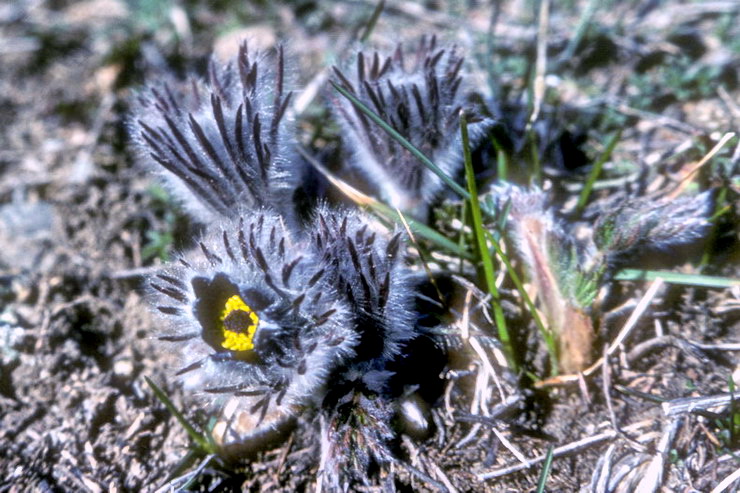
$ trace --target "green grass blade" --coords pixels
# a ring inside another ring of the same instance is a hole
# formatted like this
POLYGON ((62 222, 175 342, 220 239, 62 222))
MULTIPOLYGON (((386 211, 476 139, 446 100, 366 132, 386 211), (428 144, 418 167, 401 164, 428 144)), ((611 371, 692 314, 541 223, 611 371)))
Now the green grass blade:
POLYGON ((727 426, 729 429, 730 435, 729 444, 737 444, 738 432, 740 432, 740 409, 738 409, 738 402, 735 397, 736 388, 734 380, 732 375, 728 375, 728 387, 730 395, 730 404, 729 409, 730 413, 727 422, 727 426))
POLYGON ((508 178, 508 174, 510 159, 508 155, 503 147, 495 136, 491 136, 490 140, 496 152, 497 174, 497 179, 500 181, 506 181, 508 178))
POLYGON ((716 223, 721 216, 733 209, 733 204, 726 204, 727 194, 727 187, 722 186, 716 196, 714 212, 708 221, 711 223, 711 228, 707 237, 704 250, 698 267, 702 270, 711 264, 713 249, 717 241, 718 235, 718 229, 716 223))
POLYGON ((538 481, 536 493, 544 493, 547 480, 549 476, 553 460, 553 453, 554 447, 551 445, 548 449, 543 465, 538 481))
POLYGON ((185 430, 190 437, 205 453, 210 454, 215 453, 215 445, 203 434, 197 431, 190 423, 181 412, 177 409, 169 398, 160 387, 155 384, 151 379, 145 376, 145 380, 157 397, 165 406, 185 430))
MULTIPOLYGON (((415 233, 445 250, 451 253, 467 260, 472 260, 473 256, 464 247, 448 238, 430 227, 409 217, 403 216, 408 224, 410 229, 415 233)), ((390 219, 396 222, 402 222, 401 218, 395 210, 385 204, 378 202, 369 204, 369 207, 377 213, 390 219)))
POLYGON ((372 33, 383 10, 385 5, 385 0, 380 0, 376 6, 371 16, 366 25, 363 33, 360 37, 360 41, 364 43, 368 40, 372 33))
MULTIPOLYGON (((189 449, 184 457, 178 461, 174 467, 169 473, 165 482, 169 482, 180 476, 188 470, 198 459, 202 455, 200 450, 189 449)), ((188 484, 191 482, 189 480, 188 484)))
MULTIPOLYGON (((467 236, 465 230, 465 220, 467 212, 467 202, 463 201, 460 208, 460 215, 459 220, 461 225, 460 232, 458 240, 458 244, 462 251, 468 251, 467 242, 467 236)), ((464 265, 461 257, 459 268, 459 273, 463 272, 464 265)))
POLYGON ((594 185, 600 174, 603 168, 603 166, 610 157, 622 133, 621 127, 609 140, 604 151, 599 158, 594 164, 589 174, 579 197, 577 204, 577 211, 582 212, 588 200, 594 185))
POLYGON ((614 278, 621 281, 637 281, 642 280, 647 281, 651 281, 659 277, 668 283, 701 287, 724 288, 728 288, 740 286, 740 279, 694 274, 686 274, 667 271, 658 271, 631 269, 623 269, 616 274, 614 278))
POLYGON ((586 7, 582 12, 575 30, 575 34, 569 41, 559 61, 562 62, 566 62, 573 57, 583 38, 600 3, 600 0, 589 0, 589 1, 586 7))
POLYGON ((467 122, 464 113, 460 114, 460 124, 464 157, 465 171, 471 208, 474 235, 478 246, 478 250, 483 267, 485 279, 488 291, 491 296, 491 303, 499 338, 507 358, 513 370, 517 372, 517 366, 510 335, 507 328, 503 310, 500 303, 500 295, 495 283, 495 276, 493 264, 482 223, 482 217, 470 152, 467 122))
POLYGON ((415 156, 427 167, 439 177, 456 193, 461 197, 465 199, 470 199, 469 193, 462 187, 458 184, 418 149, 373 111, 355 96, 346 89, 330 80, 331 85, 369 118, 379 126, 395 140, 415 156))

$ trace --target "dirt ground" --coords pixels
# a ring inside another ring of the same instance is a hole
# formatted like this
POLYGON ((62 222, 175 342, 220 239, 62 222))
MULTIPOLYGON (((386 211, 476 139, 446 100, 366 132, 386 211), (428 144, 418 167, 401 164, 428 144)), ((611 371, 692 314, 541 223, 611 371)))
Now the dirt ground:
MULTIPOLYGON (((177 251, 189 247, 197 227, 135 162, 126 123, 132 92, 165 73, 202 74, 211 52, 230 54, 244 36, 268 48, 282 39, 297 65, 294 75, 308 91, 325 68, 347 56, 374 9, 374 2, 233 2, 112 0, 28 1, 0 4, 0 421, 0 491, 147 491, 182 487, 178 465, 191 449, 187 435, 143 380, 150 377, 199 425, 208 420, 171 382, 171 355, 153 339, 154 321, 141 297, 141 279, 177 251)), ((400 439, 400 456, 433 479, 430 484, 400 467, 398 488, 410 491, 535 491, 543 461, 522 465, 554 447, 557 453, 547 480, 547 491, 633 491, 640 483, 641 491, 710 491, 739 468, 740 411, 728 397, 713 406, 697 399, 694 412, 672 412, 684 399, 724 396, 739 379, 740 287, 709 287, 649 281, 612 281, 599 342, 609 346, 647 292, 650 305, 606 365, 577 383, 540 388, 504 373, 485 414, 473 412, 476 371, 456 367, 445 374, 446 391, 432 407, 438 431, 426 440, 400 439)), ((637 183, 651 190, 676 184, 726 133, 740 130, 740 3, 687 1, 624 1, 596 7, 585 31, 577 27, 592 1, 554 2, 549 11, 546 123, 549 147, 542 150, 545 176, 565 205, 612 134, 622 129, 600 194, 605 197, 637 183), (582 41, 569 44, 582 31, 582 41)), ((430 32, 459 43, 485 97, 495 97, 502 107, 521 108, 536 54, 538 1, 500 2, 498 10, 483 2, 387 2, 369 41, 383 47, 430 32), (498 92, 492 95, 487 80, 494 73, 498 92)), ((722 189, 723 211, 705 242, 686 252, 670 252, 636 266, 738 279, 740 275, 738 137, 732 137, 691 186, 722 189)), ((312 437, 296 437, 236 469, 205 461, 192 488, 201 491, 313 491, 317 464, 309 452, 312 437)), ((303 109, 300 128, 317 153, 332 156, 335 142, 309 138, 326 114, 321 108, 322 89, 303 109)), ((533 372, 542 368, 534 325, 515 303, 507 311, 530 352, 533 372)), ((716 491, 738 491, 738 482, 716 491)))

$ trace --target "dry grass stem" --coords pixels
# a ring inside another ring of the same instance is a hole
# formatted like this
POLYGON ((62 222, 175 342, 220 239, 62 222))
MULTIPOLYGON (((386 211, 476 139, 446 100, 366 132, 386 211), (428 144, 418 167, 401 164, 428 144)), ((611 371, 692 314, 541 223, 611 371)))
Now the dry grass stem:
POLYGON ((676 186, 674 190, 667 195, 668 198, 677 198, 686 188, 690 184, 692 179, 696 176, 697 172, 707 163, 725 146, 727 142, 735 136, 735 132, 729 132, 724 134, 722 138, 715 145, 700 161, 686 172, 686 174, 676 186))
POLYGON ((740 479, 740 467, 737 470, 725 478, 713 489, 712 489, 710 493, 722 493, 730 488, 733 484, 740 479))

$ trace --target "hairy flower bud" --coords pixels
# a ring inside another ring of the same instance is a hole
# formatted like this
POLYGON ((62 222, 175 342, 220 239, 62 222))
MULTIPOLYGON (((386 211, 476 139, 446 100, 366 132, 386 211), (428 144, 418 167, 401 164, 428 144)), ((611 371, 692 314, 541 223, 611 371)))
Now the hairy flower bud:
POLYGON ((273 57, 250 52, 245 42, 240 48, 238 56, 223 68, 213 61, 210 66, 206 83, 174 86, 167 84, 150 88, 138 97, 133 120, 133 134, 140 148, 166 171, 162 175, 170 188, 195 216, 207 223, 218 217, 233 217, 238 209, 266 207, 273 208, 291 222, 296 218, 293 197, 303 178, 303 164, 293 149, 294 137, 285 117, 292 93, 285 90, 284 59, 281 47, 273 57))
MULTIPOLYGON (((392 55, 357 53, 356 69, 345 73, 335 68, 336 81, 370 108, 451 177, 456 178, 461 174, 463 162, 459 123, 460 112, 464 110, 468 117, 471 144, 475 145, 492 125, 493 121, 481 115, 481 108, 468 100, 469 92, 461 74, 464 59, 454 46, 438 47, 435 37, 422 39, 415 53, 409 57, 399 45, 392 55)), ((385 202, 418 218, 426 219, 431 203, 439 198, 443 190, 443 182, 414 156, 386 133, 348 100, 336 99, 336 106, 344 131, 342 136, 346 148, 351 149, 351 158, 346 161, 344 173, 350 178, 362 182, 365 188, 385 202)))

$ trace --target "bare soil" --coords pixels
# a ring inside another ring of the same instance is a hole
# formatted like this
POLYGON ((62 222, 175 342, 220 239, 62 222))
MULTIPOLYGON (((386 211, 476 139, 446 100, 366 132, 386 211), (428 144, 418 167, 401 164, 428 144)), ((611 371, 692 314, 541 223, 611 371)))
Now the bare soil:
MULTIPOLYGON (((156 3, 163 11, 148 11, 138 1, 14 2, 0 6, 0 374, 0 491, 154 491, 182 472, 176 467, 189 450, 188 436, 144 382, 145 375, 161 385, 197 424, 207 421, 170 382, 170 355, 153 340, 153 322, 139 292, 142 276, 189 242, 197 229, 136 165, 128 144, 126 120, 131 91, 166 72, 201 73, 212 49, 231 51, 240 37, 249 35, 268 46, 283 38, 299 65, 295 76, 305 84, 332 60, 325 53, 345 48, 374 5, 362 2, 297 2, 291 7, 260 2, 156 3)), ((410 491, 445 488, 460 491, 534 491, 542 463, 481 481, 478 475, 520 463, 513 450, 532 460, 548 450, 604 434, 602 438, 556 458, 546 484, 549 491, 632 491, 653 463, 663 476, 658 491, 708 491, 738 468, 738 425, 728 404, 671 418, 657 401, 724 394, 738 374, 737 345, 740 341, 740 289, 664 285, 607 367, 578 384, 537 389, 503 372, 501 387, 487 383, 499 396, 491 403, 514 402, 487 410, 492 418, 477 423, 469 416, 480 356, 463 355, 463 363, 444 375, 447 391, 433 406, 437 432, 424 441, 402 438, 398 454, 435 480, 430 484, 400 467, 400 486, 410 491)), ((573 145, 559 147, 568 162, 577 154, 593 160, 603 148, 603 137, 587 125, 605 101, 624 101, 625 131, 612 161, 651 163, 650 184, 667 187, 712 147, 722 133, 739 130, 740 18, 736 2, 666 2, 656 10, 649 1, 597 10, 587 42, 562 64, 561 107, 551 113, 550 124, 569 131, 573 145), (715 70, 680 94, 657 70, 675 63, 680 54, 688 69, 715 70)), ((475 1, 465 9, 452 2, 389 2, 371 39, 383 46, 430 31, 459 41, 475 64, 483 60, 491 8, 475 1)), ((312 437, 296 437, 237 470, 208 463, 194 488, 203 491, 300 491, 313 489, 317 463, 308 451, 312 437)), ((537 27, 531 2, 503 2, 496 34, 496 53, 500 60, 509 54, 533 60, 537 27)), ((709 275, 740 278, 737 219, 739 215, 737 180, 727 190, 730 207, 703 250, 710 253, 709 275)), ((601 343, 611 343, 651 283, 614 281, 601 343)), ((549 44, 554 57, 564 49, 587 2, 575 2, 579 8, 561 10, 553 4, 549 44)), ((584 174, 555 163, 548 172, 558 191, 584 174)), ((702 250, 654 264, 695 272, 702 250)), ((501 73, 507 96, 521 90, 527 81, 515 69, 501 73)), ((532 322, 522 323, 523 346, 538 351, 532 322)), ((304 126, 308 135, 322 114, 308 112, 304 126)), ((702 187, 723 185, 709 173, 698 181, 702 187)), ((737 138, 721 154, 730 162, 737 138)), ((527 319, 515 308, 510 309, 512 320, 527 319)))

